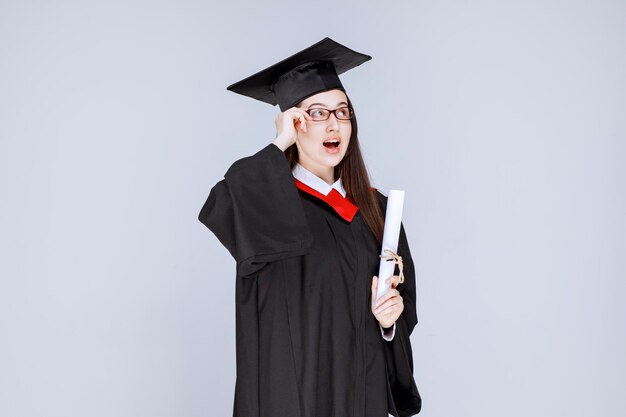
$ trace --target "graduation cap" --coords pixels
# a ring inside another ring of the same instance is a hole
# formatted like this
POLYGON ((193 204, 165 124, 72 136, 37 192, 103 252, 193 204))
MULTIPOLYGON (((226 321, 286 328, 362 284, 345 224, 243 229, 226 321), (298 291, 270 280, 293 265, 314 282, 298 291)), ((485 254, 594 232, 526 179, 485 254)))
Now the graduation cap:
POLYGON ((281 110, 284 111, 310 96, 320 92, 335 89, 345 90, 338 76, 343 73, 371 59, 371 56, 354 51, 327 37, 297 53, 273 65, 227 87, 228 90, 274 105, 278 104, 281 110))

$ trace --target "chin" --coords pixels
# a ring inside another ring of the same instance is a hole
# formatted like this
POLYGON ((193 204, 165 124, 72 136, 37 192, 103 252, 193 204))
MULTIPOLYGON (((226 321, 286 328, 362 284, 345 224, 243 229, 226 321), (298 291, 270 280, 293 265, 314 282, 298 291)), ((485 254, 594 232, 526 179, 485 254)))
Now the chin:
POLYGON ((338 156, 325 157, 321 164, 328 167, 334 167, 338 165, 343 159, 343 155, 336 155, 338 156))

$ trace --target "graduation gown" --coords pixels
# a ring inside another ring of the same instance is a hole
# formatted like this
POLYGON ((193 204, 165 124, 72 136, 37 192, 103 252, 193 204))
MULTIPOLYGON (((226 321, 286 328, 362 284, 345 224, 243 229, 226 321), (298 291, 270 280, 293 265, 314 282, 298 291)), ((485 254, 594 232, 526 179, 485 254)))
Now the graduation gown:
MULTIPOLYGON (((371 280, 378 273, 380 246, 357 210, 350 222, 343 218, 333 207, 314 194, 298 188, 286 157, 276 145, 271 143, 255 154, 236 161, 211 191, 199 214, 199 220, 214 233, 236 261, 236 362, 237 368, 233 416, 238 417, 363 417, 412 416, 420 411, 421 399, 413 377, 412 351, 409 336, 417 322, 414 267, 403 225, 397 253, 403 257, 405 282, 397 287, 403 297, 404 311, 396 322, 395 336, 390 342, 383 339, 378 322, 371 311, 371 280)), ((384 213, 387 197, 375 190, 384 213)))

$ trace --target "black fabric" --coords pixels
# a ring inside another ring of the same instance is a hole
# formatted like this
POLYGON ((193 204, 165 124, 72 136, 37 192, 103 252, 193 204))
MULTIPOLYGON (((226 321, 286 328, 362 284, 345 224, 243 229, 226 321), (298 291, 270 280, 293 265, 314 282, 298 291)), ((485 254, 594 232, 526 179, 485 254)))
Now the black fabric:
MULTIPOLYGON (((420 411, 421 399, 414 380, 410 335, 417 322, 416 307, 415 271, 403 225, 401 229, 398 252, 404 259, 405 283, 398 286, 406 307, 396 323, 396 333, 392 342, 382 339, 379 324, 370 310, 371 279, 377 272, 380 248, 358 211, 352 222, 347 222, 322 200, 297 189, 285 155, 276 145, 270 144, 254 155, 235 162, 222 180, 213 187, 199 215, 199 220, 213 232, 236 260, 236 302, 237 374, 233 415, 237 417, 362 417, 412 416, 420 411)), ((386 197, 377 192, 382 208, 386 207, 386 197)))
POLYGON ((290 71, 277 79, 270 88, 274 93, 278 102, 279 108, 283 111, 292 107, 301 101, 316 93, 334 89, 338 89, 345 90, 334 68, 332 62, 325 61, 321 62, 306 63, 290 71))
POLYGON ((267 68, 228 86, 227 90, 240 94, 274 105, 278 104, 281 110, 284 111, 310 96, 319 92, 337 88, 344 89, 338 76, 343 73, 371 59, 371 56, 357 52, 327 37, 320 41, 267 68))

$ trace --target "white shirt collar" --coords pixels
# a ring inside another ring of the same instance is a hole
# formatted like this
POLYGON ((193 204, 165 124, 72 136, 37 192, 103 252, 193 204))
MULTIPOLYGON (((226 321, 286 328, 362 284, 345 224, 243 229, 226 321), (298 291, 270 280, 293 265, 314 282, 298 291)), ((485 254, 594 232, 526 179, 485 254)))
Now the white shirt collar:
POLYGON ((308 170, 298 163, 297 162, 292 172, 295 178, 312 188, 326 196, 331 192, 332 188, 334 188, 341 193, 341 194, 345 199, 346 192, 342 185, 341 178, 336 181, 331 186, 323 180, 308 170))

